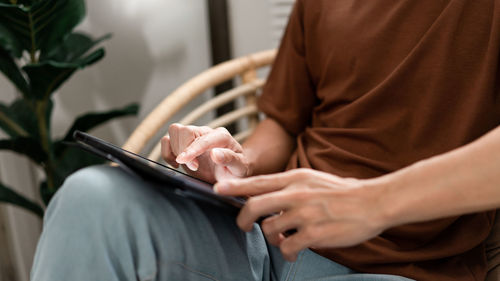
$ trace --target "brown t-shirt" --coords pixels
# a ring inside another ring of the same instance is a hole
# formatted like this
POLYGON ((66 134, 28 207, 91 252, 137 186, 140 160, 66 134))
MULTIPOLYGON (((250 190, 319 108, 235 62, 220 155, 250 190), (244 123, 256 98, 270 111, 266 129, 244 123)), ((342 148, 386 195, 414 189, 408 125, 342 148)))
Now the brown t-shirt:
MULTIPOLYGON (((469 143, 497 126, 500 120, 499 80, 497 71, 500 37, 500 0, 299 0, 295 5, 276 60, 259 103, 260 109, 278 122, 291 134, 297 137, 297 147, 288 164, 288 168, 307 167, 346 177, 369 178, 392 172, 422 159, 451 150, 469 143)), ((397 227, 386 231, 378 237, 354 247, 339 249, 325 249, 317 251, 322 255, 356 270, 364 272, 396 274, 420 280, 484 280, 486 263, 483 243, 492 226, 493 212, 486 212, 397 227)))

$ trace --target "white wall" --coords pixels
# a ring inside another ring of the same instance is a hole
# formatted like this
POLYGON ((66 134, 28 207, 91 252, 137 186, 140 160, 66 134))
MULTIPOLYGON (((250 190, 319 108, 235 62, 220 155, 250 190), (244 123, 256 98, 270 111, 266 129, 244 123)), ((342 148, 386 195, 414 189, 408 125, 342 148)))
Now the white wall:
MULTIPOLYGON (((105 43, 107 54, 104 60, 91 68, 80 73, 61 90, 59 102, 61 116, 70 115, 92 108, 105 109, 137 101, 141 103, 141 111, 138 119, 131 119, 125 122, 118 122, 106 129, 98 130, 97 134, 121 144, 138 122, 170 92, 187 79, 209 66, 208 34, 205 1, 161 0, 109 0, 105 1, 87 1, 88 16, 81 28, 98 36, 112 31, 113 38, 105 43)), ((68 125, 58 118, 57 130, 68 125)))
MULTIPOLYGON (((113 38, 104 44, 107 54, 105 58, 92 67, 76 73, 74 77, 59 90, 57 94, 53 123, 53 135, 63 134, 75 116, 89 110, 103 110, 137 101, 142 105, 139 118, 130 118, 113 122, 93 132, 99 136, 121 145, 135 126, 156 104, 181 83, 209 66, 209 48, 205 1, 197 0, 109 0, 103 1, 87 0, 88 16, 79 29, 84 30, 95 36, 99 36, 109 32, 113 32, 113 38)), ((7 227, 8 245, 0 245, 0 251, 11 249, 11 257, 17 269, 19 280, 28 280, 28 274, 41 223, 37 218, 26 212, 10 206, 0 205, 0 220, 3 215, 8 218, 7 227)), ((37 189, 34 183, 33 171, 29 162, 10 153, 0 152, 0 179, 32 198, 37 199, 37 189)), ((15 97, 14 90, 5 78, 0 77, 0 101, 9 102, 15 97)))
POLYGON ((232 43, 233 53, 235 57, 255 52, 272 48, 277 48, 281 39, 282 34, 288 20, 288 17, 295 0, 228 0, 229 7, 232 43))

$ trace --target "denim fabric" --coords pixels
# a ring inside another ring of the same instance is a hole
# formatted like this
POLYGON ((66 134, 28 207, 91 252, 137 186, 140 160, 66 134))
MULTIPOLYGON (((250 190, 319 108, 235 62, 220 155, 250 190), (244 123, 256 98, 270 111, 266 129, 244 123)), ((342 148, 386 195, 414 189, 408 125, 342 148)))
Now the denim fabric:
POLYGON ((49 206, 44 221, 44 229, 39 242, 31 274, 32 281, 70 280, 74 281, 93 280, 251 280, 273 281, 282 280, 410 280, 402 277, 386 275, 360 274, 307 250, 301 252, 296 262, 290 263, 283 259, 278 249, 267 244, 258 225, 249 233, 244 233, 237 228, 234 217, 216 208, 191 201, 172 192, 158 192, 165 187, 142 181, 118 168, 107 166, 96 166, 81 170, 68 178, 49 206))

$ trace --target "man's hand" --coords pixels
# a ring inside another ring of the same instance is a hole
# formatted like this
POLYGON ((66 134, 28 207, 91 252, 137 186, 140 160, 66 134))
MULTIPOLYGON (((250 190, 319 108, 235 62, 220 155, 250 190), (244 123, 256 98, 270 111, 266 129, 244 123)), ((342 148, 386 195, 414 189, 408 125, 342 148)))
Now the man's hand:
POLYGON ((387 227, 381 207, 379 189, 370 188, 364 184, 369 181, 343 178, 310 169, 298 169, 282 173, 248 178, 244 179, 220 181, 214 188, 219 194, 235 196, 251 196, 241 211, 237 219, 238 226, 245 231, 250 231, 254 222, 261 217, 275 214, 263 220, 261 227, 268 241, 272 244, 280 247, 282 253, 287 260, 294 261, 301 250, 308 248, 321 248, 344 247, 352 246, 378 235, 387 227), (298 231, 288 236, 283 233, 289 230, 298 231))
POLYGON ((208 127, 186 126, 179 124, 172 124, 169 128, 169 135, 162 138, 161 141, 163 159, 169 164, 177 168, 179 164, 183 164, 187 172, 203 180, 214 183, 216 180, 241 177, 247 176, 249 172, 249 167, 247 159, 243 154, 243 150, 241 146, 230 134, 225 128, 212 129, 208 127))

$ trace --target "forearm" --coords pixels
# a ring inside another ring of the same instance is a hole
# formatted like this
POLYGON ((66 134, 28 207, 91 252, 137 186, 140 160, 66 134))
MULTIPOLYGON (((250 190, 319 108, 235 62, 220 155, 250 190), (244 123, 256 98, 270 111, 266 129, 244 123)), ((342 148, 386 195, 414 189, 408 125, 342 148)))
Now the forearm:
POLYGON ((474 142, 450 152, 421 161, 401 170, 374 180, 376 186, 382 186, 384 197, 382 205, 385 210, 385 217, 391 226, 407 223, 425 221, 445 217, 494 209, 500 207, 500 126, 474 142))
POLYGON ((243 145, 244 153, 249 162, 250 170, 250 175, 255 175, 271 173, 283 171, 296 145, 296 141, 294 137, 288 134, 277 122, 272 119, 268 118, 259 123, 253 134, 249 138, 243 145))

